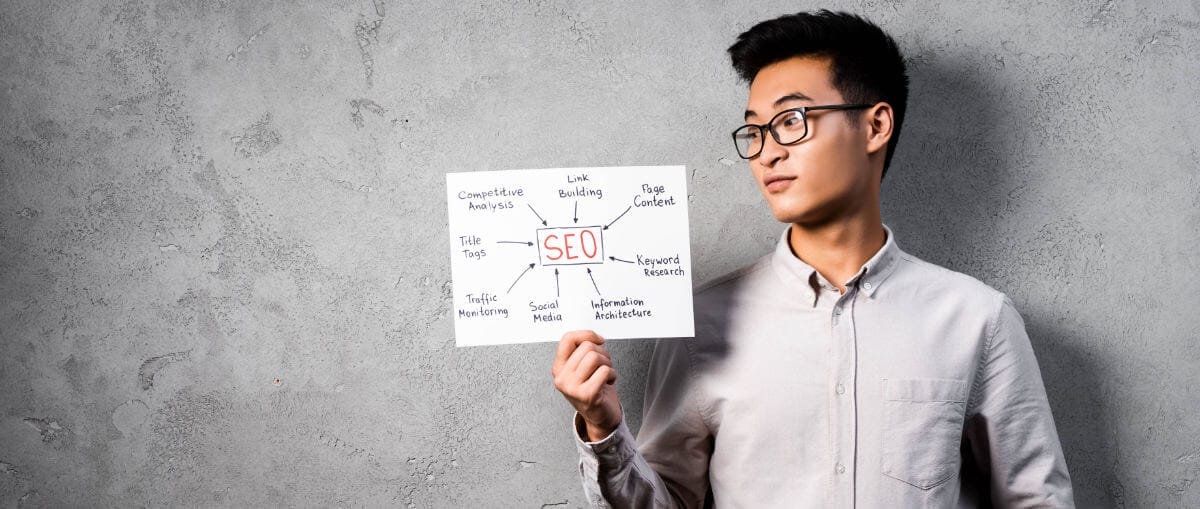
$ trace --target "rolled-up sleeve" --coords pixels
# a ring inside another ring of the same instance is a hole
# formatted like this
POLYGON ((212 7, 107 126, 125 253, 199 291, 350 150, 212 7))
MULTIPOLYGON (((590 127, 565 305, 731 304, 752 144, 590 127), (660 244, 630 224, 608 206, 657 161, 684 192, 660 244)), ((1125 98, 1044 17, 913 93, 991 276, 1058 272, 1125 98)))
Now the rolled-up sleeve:
POLYGON ((700 407, 689 352, 689 339, 662 339, 657 342, 649 365, 641 428, 635 441, 624 419, 610 435, 597 442, 587 442, 581 416, 576 412, 574 419, 575 439, 580 458, 579 467, 584 491, 592 507, 652 507, 656 508, 701 507, 705 502, 708 491, 708 463, 712 453, 712 436, 700 407))
POLYGON ((1001 300, 972 390, 972 404, 968 407, 967 436, 980 469, 990 474, 992 500, 998 507, 1074 507, 1072 485, 1034 352, 1022 318, 1006 294, 1001 300))

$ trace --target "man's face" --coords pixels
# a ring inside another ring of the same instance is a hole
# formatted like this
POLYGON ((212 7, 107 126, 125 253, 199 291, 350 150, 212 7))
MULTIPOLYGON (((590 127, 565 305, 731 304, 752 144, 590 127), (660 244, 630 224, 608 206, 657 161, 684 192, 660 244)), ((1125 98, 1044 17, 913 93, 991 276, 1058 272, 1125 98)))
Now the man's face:
MULTIPOLYGON (((776 219, 782 222, 818 225, 848 215, 871 199, 872 179, 877 184, 879 177, 872 175, 866 150, 867 132, 860 121, 858 127, 851 127, 846 115, 862 115, 863 110, 818 110, 808 112, 808 134, 798 143, 782 147, 767 132, 761 153, 749 160, 751 170, 776 219)), ((833 85, 830 61, 824 58, 798 57, 772 64, 759 71, 750 86, 746 119, 747 123, 766 124, 780 111, 803 106, 842 104, 846 102, 833 85)))

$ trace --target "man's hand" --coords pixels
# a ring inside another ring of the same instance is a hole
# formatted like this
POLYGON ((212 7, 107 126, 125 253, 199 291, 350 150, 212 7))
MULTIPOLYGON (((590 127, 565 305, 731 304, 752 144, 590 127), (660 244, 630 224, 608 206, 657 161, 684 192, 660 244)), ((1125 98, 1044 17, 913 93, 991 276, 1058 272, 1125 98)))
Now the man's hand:
POLYGON ((622 411, 615 385, 617 374, 611 360, 611 356, 602 345, 606 341, 591 330, 567 332, 560 341, 552 368, 555 386, 581 415, 586 424, 589 441, 598 441, 610 434, 622 421, 622 411))

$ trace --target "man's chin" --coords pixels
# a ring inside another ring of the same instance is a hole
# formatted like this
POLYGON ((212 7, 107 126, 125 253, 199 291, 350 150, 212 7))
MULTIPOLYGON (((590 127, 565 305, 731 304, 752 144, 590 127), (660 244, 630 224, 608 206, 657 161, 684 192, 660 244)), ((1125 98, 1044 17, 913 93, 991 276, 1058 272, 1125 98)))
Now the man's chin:
POLYGON ((798 197, 779 194, 781 195, 767 196, 767 204, 776 220, 785 223, 794 223, 799 222, 812 215, 814 211, 810 208, 808 201, 798 197))
POLYGON ((798 224, 802 226, 809 226, 823 224, 831 220, 833 216, 830 215, 827 210, 795 207, 790 208, 782 207, 772 208, 772 213, 776 220, 782 223, 793 224, 798 224))
POLYGON ((805 215, 805 211, 790 208, 780 207, 772 207, 772 213, 776 220, 782 223, 794 223, 801 222, 805 215))
POLYGON ((807 197, 785 196, 777 196, 776 199, 767 203, 777 221, 784 223, 804 225, 818 225, 827 223, 837 217, 839 209, 833 201, 814 199, 807 197))

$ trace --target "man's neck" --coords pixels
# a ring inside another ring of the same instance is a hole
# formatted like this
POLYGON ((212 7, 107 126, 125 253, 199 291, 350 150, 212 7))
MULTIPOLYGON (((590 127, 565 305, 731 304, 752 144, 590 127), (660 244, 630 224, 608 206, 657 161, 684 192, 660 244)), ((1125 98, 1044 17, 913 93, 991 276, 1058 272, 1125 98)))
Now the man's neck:
POLYGON ((879 214, 867 214, 862 217, 853 217, 816 226, 808 226, 793 222, 789 232, 789 242, 792 252, 804 262, 812 267, 842 292, 846 291, 845 282, 854 276, 869 259, 883 247, 886 237, 879 214))

